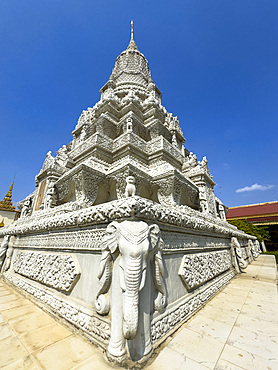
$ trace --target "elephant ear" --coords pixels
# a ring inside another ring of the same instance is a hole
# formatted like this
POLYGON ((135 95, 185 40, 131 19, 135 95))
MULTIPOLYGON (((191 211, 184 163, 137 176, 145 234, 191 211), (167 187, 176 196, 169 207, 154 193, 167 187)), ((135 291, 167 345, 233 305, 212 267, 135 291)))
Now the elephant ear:
POLYGON ((163 245, 164 244, 162 238, 161 240, 161 235, 160 230, 158 226, 159 225, 154 224, 149 227, 151 246, 153 251, 157 250, 158 249, 162 249, 163 245))
POLYGON ((116 222, 112 222, 107 226, 106 231, 101 243, 102 254, 99 268, 98 277, 99 280, 102 276, 107 265, 112 259, 110 254, 112 254, 116 251, 118 244, 118 237, 117 233, 118 229, 118 223, 116 222))
POLYGON ((111 284, 112 276, 112 269, 113 261, 112 254, 116 252, 118 245, 118 222, 113 222, 107 226, 106 232, 102 240, 101 246, 102 252, 99 269, 98 276, 99 281, 100 279, 100 286, 97 293, 95 302, 96 310, 99 314, 104 315, 108 313, 110 309, 110 305, 108 293, 111 284))
POLYGON ((107 226, 105 234, 102 240, 102 250, 109 250, 111 254, 115 253, 117 249, 118 245, 118 239, 119 237, 118 232, 119 226, 118 222, 114 221, 107 226))
POLYGON ((154 265, 153 278, 154 284, 158 293, 157 297, 154 303, 154 308, 160 312, 164 309, 166 302, 166 296, 164 282, 164 271, 163 260, 161 252, 163 248, 164 243, 161 237, 159 226, 155 224, 150 226, 150 237, 154 259, 154 265))

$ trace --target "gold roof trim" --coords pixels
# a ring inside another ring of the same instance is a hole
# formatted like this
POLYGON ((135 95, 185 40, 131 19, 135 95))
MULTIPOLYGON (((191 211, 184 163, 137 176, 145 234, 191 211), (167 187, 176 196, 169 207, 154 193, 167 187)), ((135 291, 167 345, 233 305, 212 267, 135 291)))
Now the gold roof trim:
POLYGON ((261 205, 265 205, 269 204, 278 203, 277 201, 269 201, 271 202, 257 203, 253 204, 245 205, 230 207, 228 208, 231 209, 240 208, 251 207, 261 205))

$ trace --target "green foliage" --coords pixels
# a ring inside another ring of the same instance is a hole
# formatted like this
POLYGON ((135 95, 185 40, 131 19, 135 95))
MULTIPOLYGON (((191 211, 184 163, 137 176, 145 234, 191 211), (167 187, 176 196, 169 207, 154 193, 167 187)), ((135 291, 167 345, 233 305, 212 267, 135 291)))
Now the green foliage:
POLYGON ((262 240, 267 241, 271 240, 270 239, 269 231, 267 226, 257 226, 247 222, 246 220, 228 220, 229 223, 235 226, 240 230, 244 231, 246 233, 254 236, 261 242, 262 240))
POLYGON ((265 252, 262 254, 274 255, 276 259, 276 263, 278 264, 278 251, 273 251, 269 252, 265 252))

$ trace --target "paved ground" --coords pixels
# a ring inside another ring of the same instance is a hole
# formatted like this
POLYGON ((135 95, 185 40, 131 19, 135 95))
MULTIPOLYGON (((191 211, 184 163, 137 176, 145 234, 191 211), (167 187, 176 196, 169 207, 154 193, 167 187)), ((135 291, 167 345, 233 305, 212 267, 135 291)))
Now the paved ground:
MULTIPOLYGON (((236 277, 190 321, 179 330, 145 370, 176 370, 221 369, 271 370, 278 369, 278 311, 277 276, 275 261, 273 256, 264 255, 247 267, 247 272, 236 277)), ((105 360, 101 351, 64 327, 59 324, 51 317, 0 280, 0 369, 41 369, 52 370, 75 369, 113 369, 105 360)))

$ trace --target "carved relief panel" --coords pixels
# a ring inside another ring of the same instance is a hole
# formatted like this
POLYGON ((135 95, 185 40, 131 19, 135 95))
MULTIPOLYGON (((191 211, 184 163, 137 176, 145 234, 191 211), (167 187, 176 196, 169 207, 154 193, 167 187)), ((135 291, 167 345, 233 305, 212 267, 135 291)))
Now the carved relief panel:
POLYGON ((184 255, 181 263, 180 268, 178 273, 184 282, 188 290, 194 289, 198 287, 217 276, 225 271, 229 270, 231 266, 231 260, 230 253, 226 250, 223 251, 200 253, 184 255))
POLYGON ((13 264, 13 270, 19 274, 60 291, 65 292, 70 292, 80 276, 80 267, 75 257, 70 254, 62 254, 38 252, 34 252, 18 251, 13 264))

